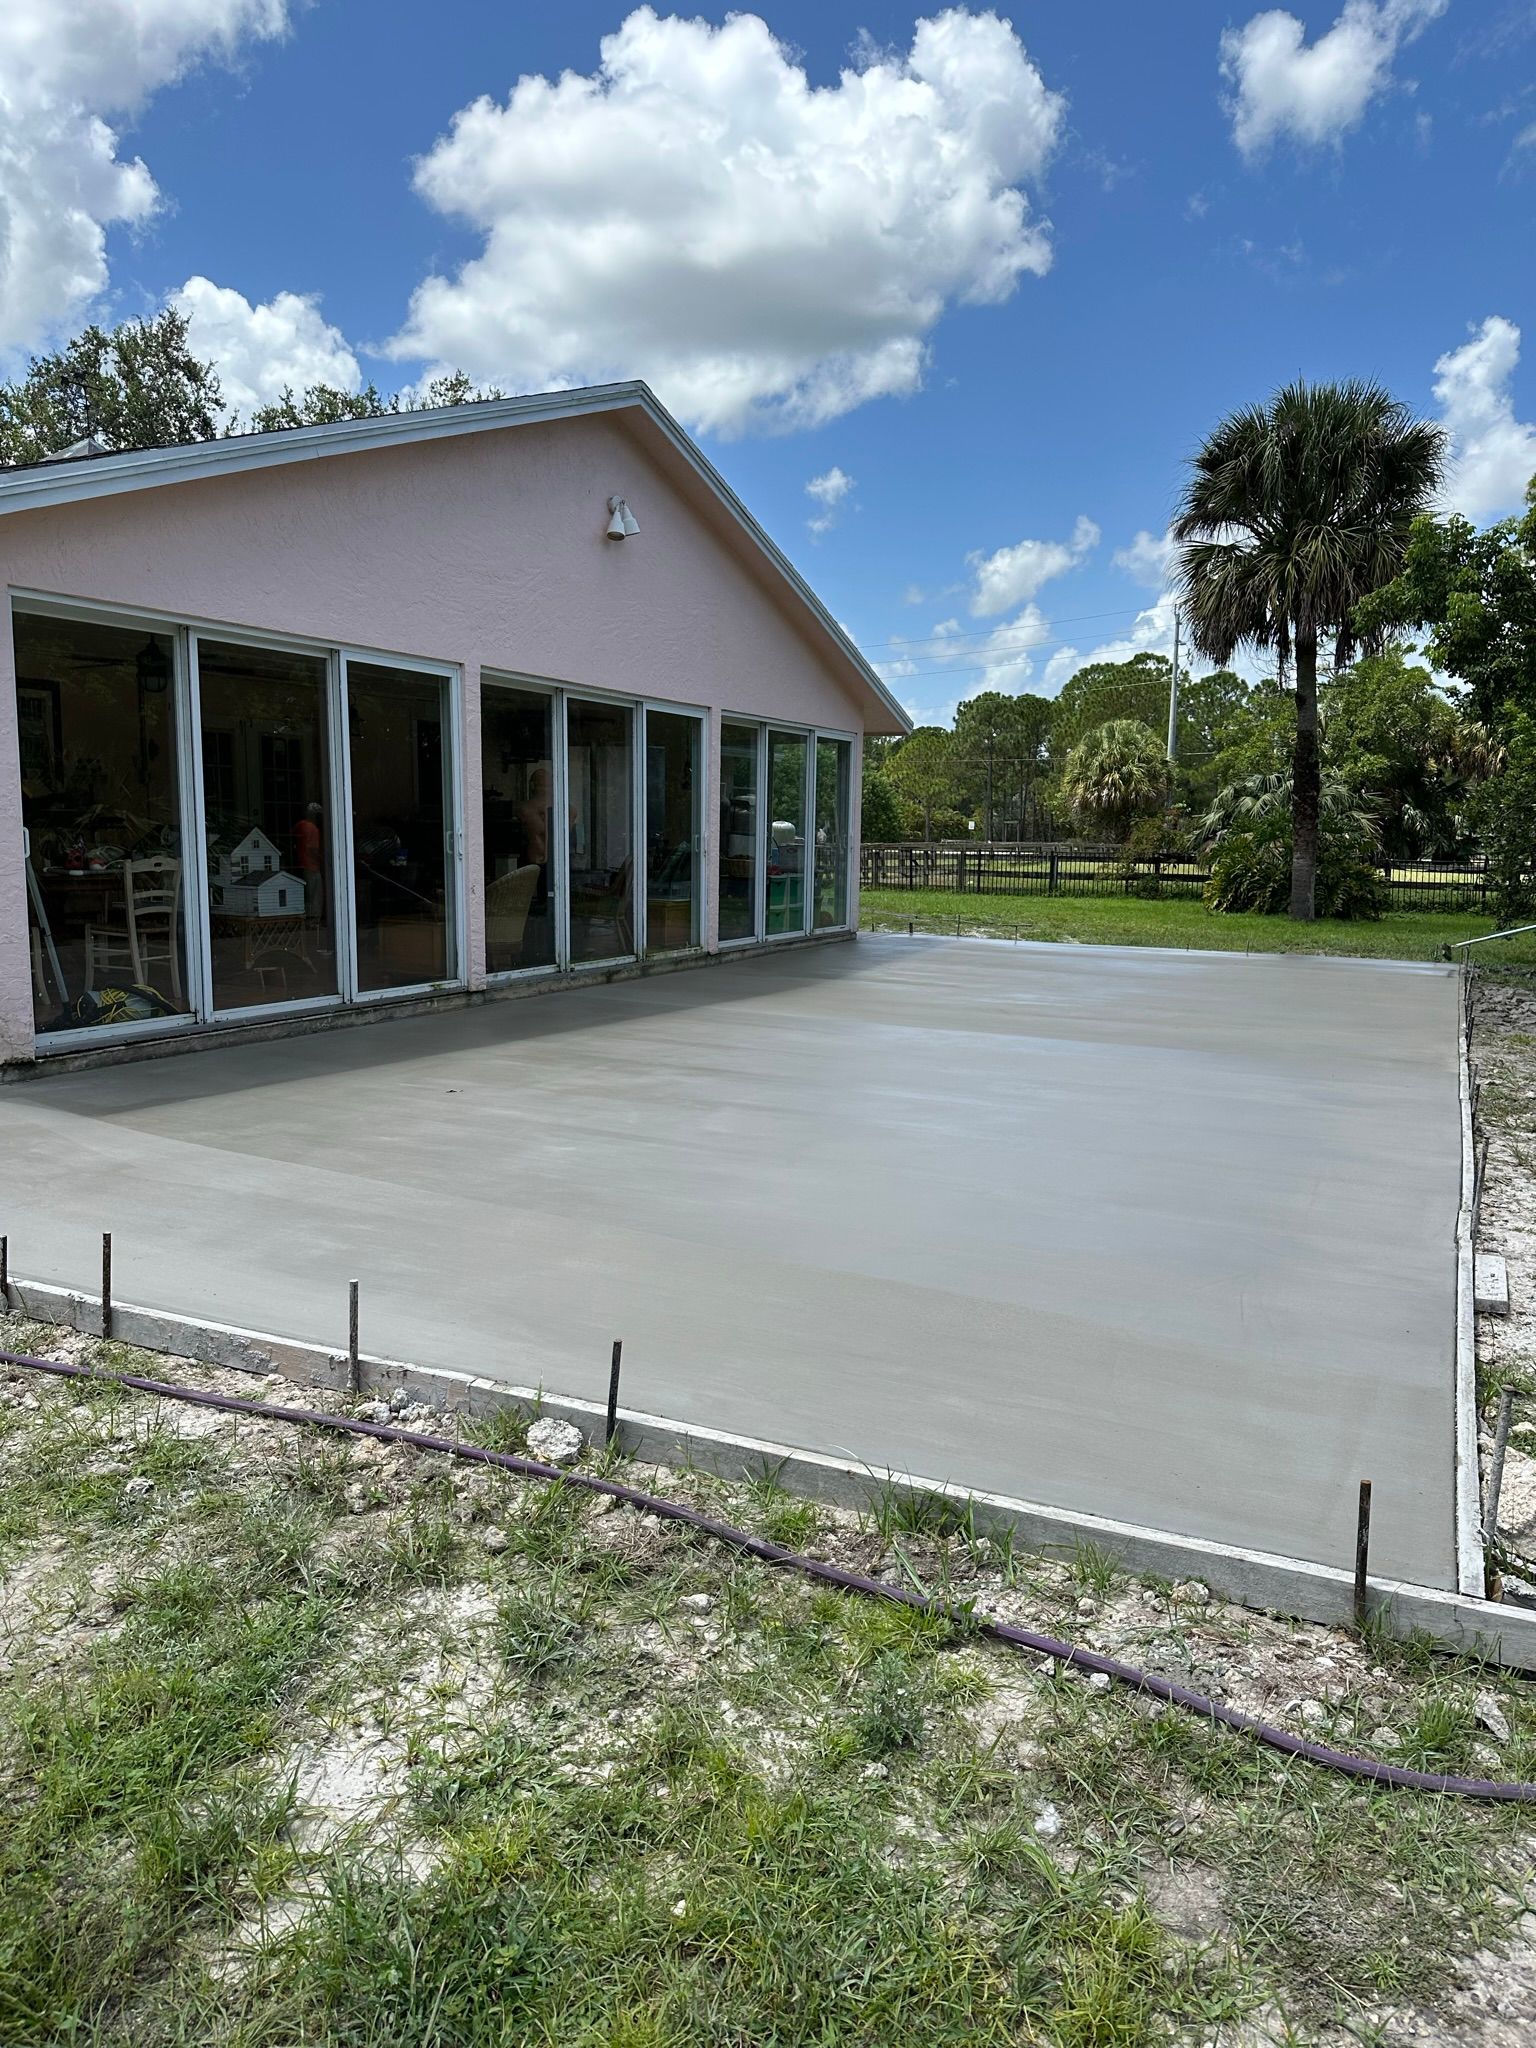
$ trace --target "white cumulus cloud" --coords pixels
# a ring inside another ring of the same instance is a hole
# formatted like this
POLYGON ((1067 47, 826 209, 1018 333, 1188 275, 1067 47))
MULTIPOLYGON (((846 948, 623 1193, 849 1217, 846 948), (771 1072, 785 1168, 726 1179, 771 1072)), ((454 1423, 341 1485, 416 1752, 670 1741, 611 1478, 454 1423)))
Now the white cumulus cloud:
POLYGON ((988 555, 977 551, 966 558, 976 577, 969 608, 974 616, 989 617, 1008 610, 1035 596, 1045 583, 1080 563, 1098 543, 1101 531, 1092 519, 1079 515, 1069 541, 1026 539, 988 555))
POLYGON ((160 197, 152 172, 138 156, 122 156, 115 122, 131 119, 153 95, 208 57, 230 62, 247 39, 277 36, 287 25, 286 0, 7 0, 0 8, 0 352, 35 347, 66 327, 104 291, 108 281, 105 232, 113 226, 139 227, 155 213, 160 197))
POLYGON ((1236 144, 1244 156, 1255 157, 1284 135, 1310 147, 1336 143, 1362 119, 1371 101, 1390 87, 1397 51, 1445 11, 1449 0, 1348 0, 1330 29, 1308 45, 1302 21, 1280 8, 1256 14, 1242 27, 1225 31, 1220 42, 1221 71, 1232 92, 1227 104, 1236 144))
POLYGON ((834 524, 838 508, 854 486, 854 479, 834 464, 830 469, 808 481, 804 489, 816 502, 820 509, 807 523, 812 532, 818 534, 825 532, 834 524))
POLYGON ((1451 443, 1451 457, 1441 499, 1444 506, 1479 522, 1521 510, 1527 485, 1536 472, 1536 424, 1517 419, 1511 384, 1520 353, 1521 329, 1505 317, 1493 316, 1485 319, 1465 344, 1441 356, 1435 364, 1434 390, 1451 443))
POLYGON ((473 376, 525 388, 596 378, 643 375, 693 427, 723 432, 820 424, 870 399, 919 388, 932 332, 950 302, 998 303, 1051 262, 1050 236, 1020 187, 1040 174, 1058 139, 1064 111, 1006 20, 957 8, 918 22, 906 53, 863 48, 835 85, 817 87, 759 17, 732 13, 722 25, 661 15, 645 5, 602 41, 596 72, 521 76, 504 104, 486 96, 465 107, 416 168, 416 188, 434 208, 481 231, 484 249, 454 275, 426 277, 391 348, 397 356, 460 365, 473 376))
POLYGON ((234 288, 218 286, 204 276, 193 276, 169 300, 188 320, 189 344, 195 354, 215 365, 226 404, 241 416, 280 397, 286 386, 298 393, 319 382, 353 393, 362 382, 358 361, 338 329, 323 320, 316 297, 283 292, 255 306, 234 288))
POLYGON ((1126 547, 1116 550, 1112 557, 1113 565, 1147 588, 1160 591, 1166 583, 1176 551, 1176 544, 1168 531, 1159 537, 1142 528, 1126 547))
MULTIPOLYGON (((1171 657, 1174 615, 1176 600, 1172 590, 1164 590, 1154 603, 1138 614, 1128 633, 1095 646, 1085 653, 1072 646, 1060 646, 1051 656, 1043 675, 1043 694, 1054 696, 1078 669, 1092 663, 1114 663, 1128 661, 1141 652, 1160 653, 1171 657)), ((1180 670, 1184 670, 1188 649, 1181 651, 1180 670)))

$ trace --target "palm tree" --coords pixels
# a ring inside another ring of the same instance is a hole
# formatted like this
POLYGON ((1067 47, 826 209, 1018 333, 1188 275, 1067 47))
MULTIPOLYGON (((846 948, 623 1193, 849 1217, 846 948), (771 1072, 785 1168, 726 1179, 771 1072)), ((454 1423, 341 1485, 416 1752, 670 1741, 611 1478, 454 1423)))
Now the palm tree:
POLYGON ((1318 647, 1331 639, 1340 662, 1352 652, 1356 605, 1401 569, 1411 519, 1426 506, 1441 476, 1446 443, 1441 428, 1416 419, 1380 386, 1359 381, 1315 386, 1299 381, 1279 390, 1268 403, 1235 412, 1216 428, 1197 455, 1172 532, 1182 549, 1178 571, 1182 609, 1200 654, 1224 666, 1241 643, 1276 652, 1283 674, 1294 673, 1296 723, 1292 783, 1292 918, 1311 920, 1315 913, 1320 767, 1317 700, 1318 647))
POLYGON ((1163 741, 1138 719, 1111 720, 1086 733, 1069 754, 1062 776, 1061 793, 1080 820, 1100 825, 1122 837, 1136 817, 1156 812, 1166 800, 1171 775, 1163 741))

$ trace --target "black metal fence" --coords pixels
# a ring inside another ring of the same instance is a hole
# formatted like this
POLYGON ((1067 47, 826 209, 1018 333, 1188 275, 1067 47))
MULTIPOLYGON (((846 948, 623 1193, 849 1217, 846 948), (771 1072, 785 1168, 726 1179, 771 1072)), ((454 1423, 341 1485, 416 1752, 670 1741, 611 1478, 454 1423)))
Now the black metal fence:
MULTIPOLYGON (((863 845, 860 858, 861 883, 864 888, 1030 896, 1110 896, 1199 898, 1209 878, 1209 868, 1196 856, 1174 856, 1128 859, 1113 845, 1060 841, 1029 843, 948 842, 929 845, 863 845)), ((1488 884, 1481 856, 1468 856, 1451 861, 1383 864, 1382 873, 1397 909, 1481 910, 1488 905, 1488 884)))

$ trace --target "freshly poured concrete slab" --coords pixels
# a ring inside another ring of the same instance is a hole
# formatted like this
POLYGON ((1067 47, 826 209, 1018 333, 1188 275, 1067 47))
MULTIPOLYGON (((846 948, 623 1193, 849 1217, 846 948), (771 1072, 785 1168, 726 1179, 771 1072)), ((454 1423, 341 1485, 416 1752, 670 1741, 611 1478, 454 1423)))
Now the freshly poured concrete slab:
POLYGON ((116 1292, 145 1305, 344 1347, 347 1279, 361 1280, 365 1350, 601 1400, 612 1338, 623 1337, 628 1406, 1162 1529, 1349 1567, 1359 1478, 1374 1480, 1373 1572, 1453 1587, 1454 1230, 1459 1183, 1456 980, 1437 966, 866 937, 858 941, 443 1015, 36 1080, 0 1091, 3 1216, 16 1274, 95 1292, 102 1229, 115 1231, 116 1292))

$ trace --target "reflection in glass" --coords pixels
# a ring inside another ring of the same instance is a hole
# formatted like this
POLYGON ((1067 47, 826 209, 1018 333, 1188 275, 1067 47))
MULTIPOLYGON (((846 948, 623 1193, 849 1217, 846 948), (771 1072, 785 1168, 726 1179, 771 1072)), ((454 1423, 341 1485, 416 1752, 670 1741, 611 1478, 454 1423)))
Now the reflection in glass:
POLYGON ((198 661, 214 1008, 221 1009, 337 994, 326 718, 328 663, 322 656, 246 647, 199 638, 198 661))
POLYGON ((609 959, 633 953, 632 719, 629 707, 571 699, 567 707, 568 763, 570 806, 570 957, 573 962, 609 959))
POLYGON ((848 855, 851 742, 822 739, 817 741, 816 766, 814 877, 814 928, 842 927, 848 920, 848 855))
POLYGON ((805 858, 808 743, 805 736, 771 731, 768 738, 768 836, 766 882, 766 926, 769 936, 805 930, 805 858))
POLYGON ((756 797, 758 728, 726 721, 721 728, 720 811, 718 840, 719 932, 720 941, 750 938, 756 934, 757 813, 756 797))
POLYGON ((35 1023, 39 1031, 111 1025, 188 1012, 173 649, 170 635, 100 623, 80 623, 17 613, 14 632, 23 821, 27 834, 28 938, 35 1023))
POLYGON ((693 716, 657 711, 645 712, 646 807, 646 948, 650 954, 682 950, 699 944, 699 859, 698 780, 699 721, 693 716))
POLYGON ((367 663, 347 663, 348 739, 351 769, 358 982, 360 990, 388 989, 447 979, 453 973, 448 905, 450 870, 447 835, 446 681, 439 677, 367 663))
POLYGON ((481 698, 482 810, 484 840, 486 967, 489 974, 556 964, 554 873, 551 843, 554 816, 553 701, 548 694, 486 682, 481 698))

